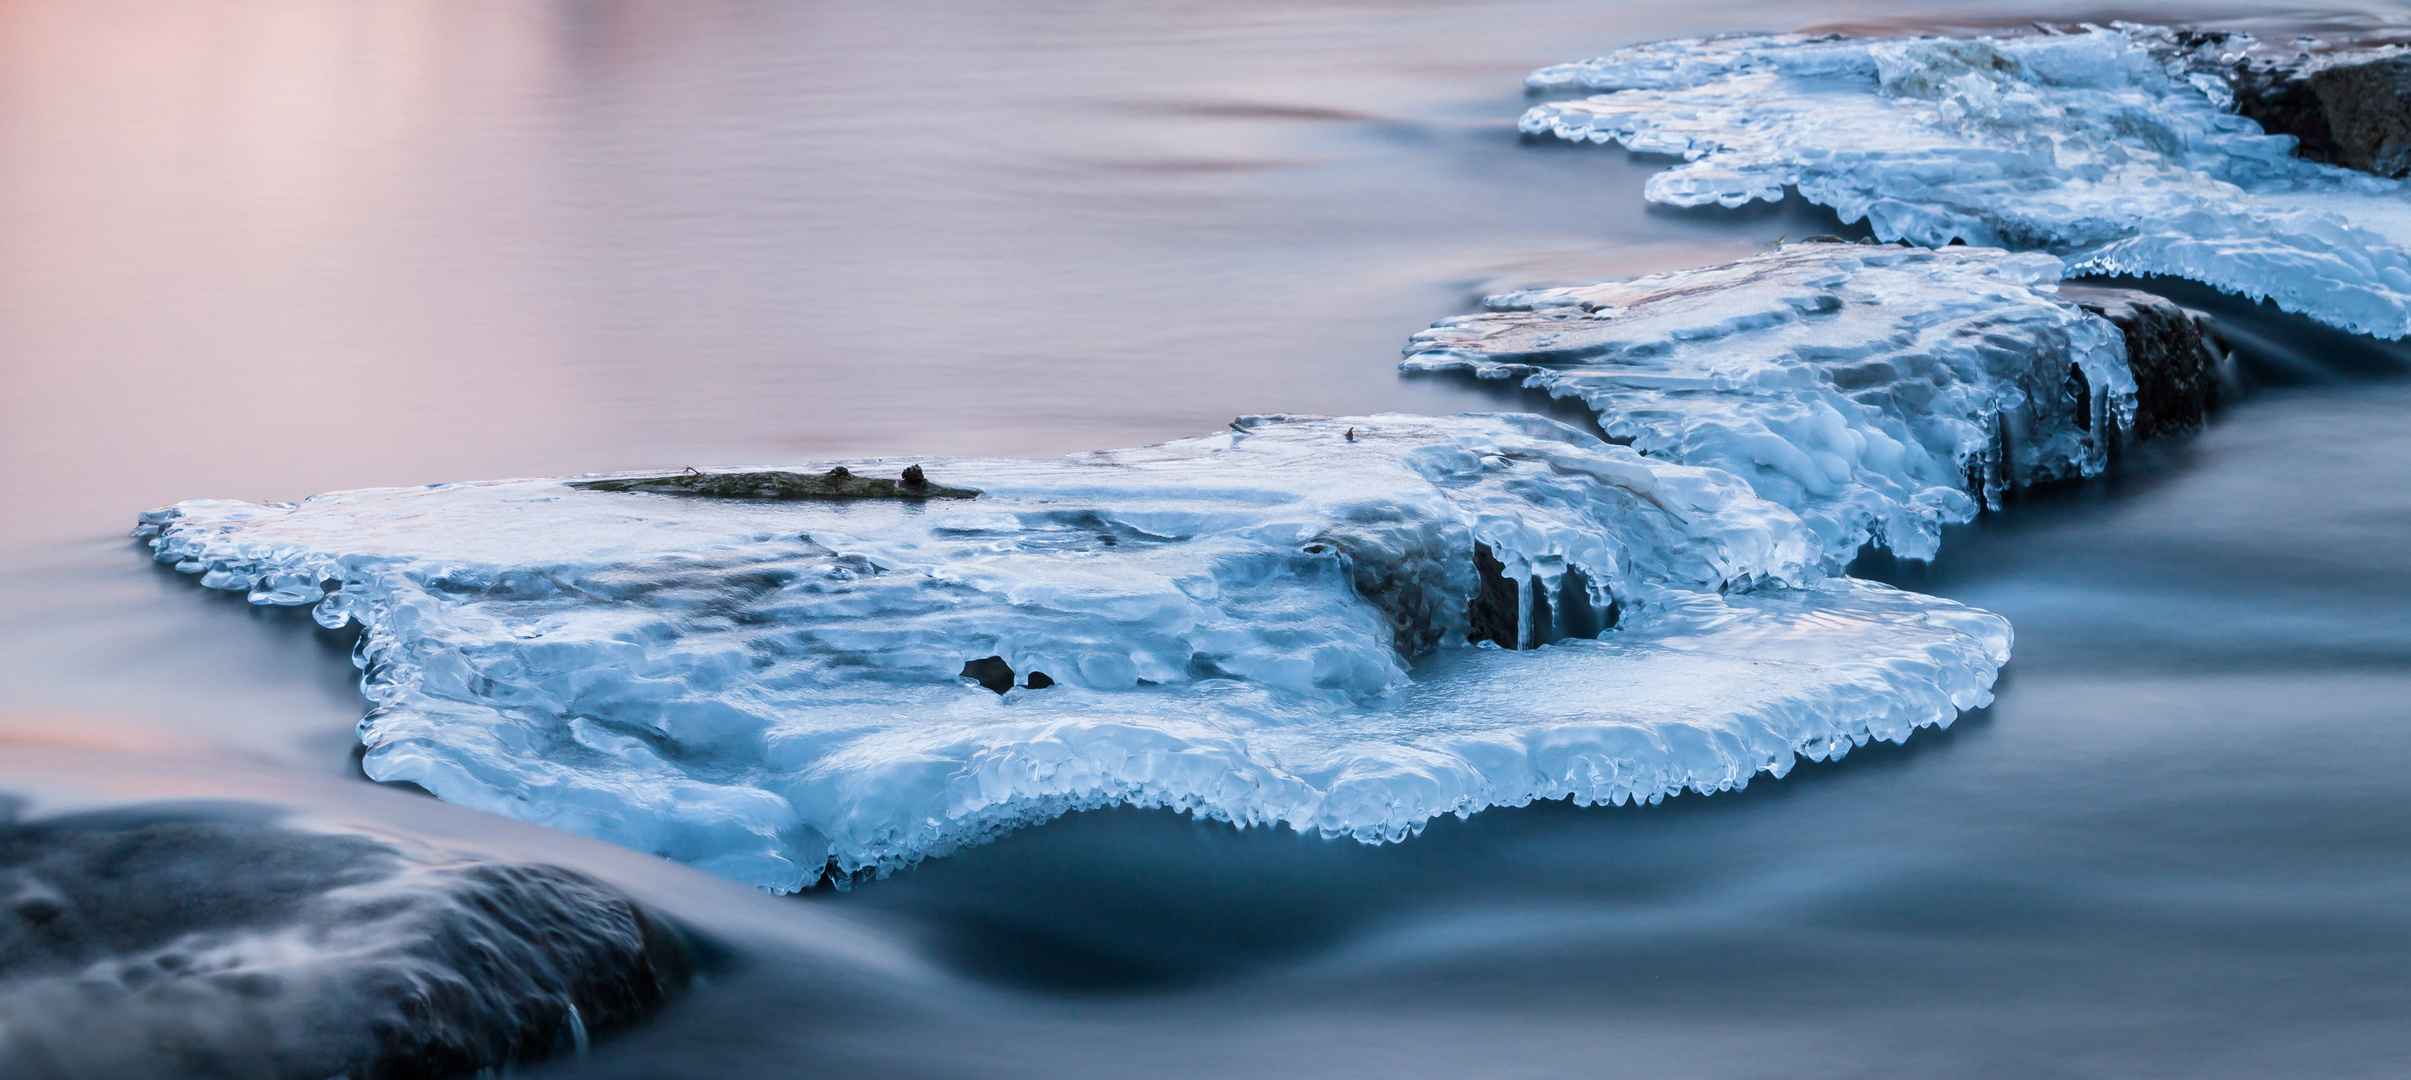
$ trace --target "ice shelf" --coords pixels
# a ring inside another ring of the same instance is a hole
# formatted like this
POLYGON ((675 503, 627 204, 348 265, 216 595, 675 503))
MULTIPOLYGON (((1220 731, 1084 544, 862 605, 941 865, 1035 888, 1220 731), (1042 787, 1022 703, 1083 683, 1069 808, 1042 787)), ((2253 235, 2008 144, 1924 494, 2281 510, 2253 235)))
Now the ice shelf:
POLYGON ((2011 643, 2006 621, 1966 606, 1833 575, 1825 541, 1796 514, 1725 471, 1655 459, 1537 416, 1248 417, 1209 437, 1050 461, 953 459, 817 462, 802 472, 919 478, 975 498, 726 498, 593 488, 594 478, 521 480, 333 493, 290 505, 192 501, 143 516, 157 558, 261 604, 310 605, 325 625, 360 624, 368 774, 420 784, 445 799, 618 842, 777 891, 898 866, 1077 808, 1125 803, 1371 841, 1404 838, 1435 816, 1554 797, 1607 804, 1726 789, 1983 705, 2011 643))
POLYGON ((1797 194, 1886 239, 1939 247, 1952 241, 2052 253, 2077 274, 2169 275, 2196 280, 2355 331, 2393 339, 2411 331, 2411 188, 2402 182, 2296 157, 2294 137, 2270 135, 2235 111, 2234 89, 2220 72, 2176 51, 2160 28, 2128 27, 2010 38, 1853 38, 1830 35, 1735 36, 1654 43, 1535 72, 1527 82, 1535 92, 1594 95, 1533 106, 1520 121, 1526 132, 1682 158, 1645 185, 1647 199, 1676 206, 1739 205, 1797 194))
POLYGON ((1943 525, 1965 521, 2014 486, 2099 473, 2136 411, 2135 385, 2120 328, 2056 294, 2059 261, 2049 256, 1958 246, 1935 250, 1871 244, 1803 243, 1731 264, 1590 286, 1517 292, 1490 298, 1485 313, 1447 319, 1411 339, 1403 368, 1504 378, 1588 405, 1609 437, 1659 459, 1713 467, 1747 480, 1759 496, 1794 509, 1817 533, 1825 556, 1842 565, 1870 540, 1907 557, 1932 558, 1943 525))

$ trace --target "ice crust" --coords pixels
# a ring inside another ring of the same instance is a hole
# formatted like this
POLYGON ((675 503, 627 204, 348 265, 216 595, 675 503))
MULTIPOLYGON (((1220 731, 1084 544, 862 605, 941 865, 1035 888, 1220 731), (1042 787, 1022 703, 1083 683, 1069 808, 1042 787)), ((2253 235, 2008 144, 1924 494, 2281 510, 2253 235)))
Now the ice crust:
MULTIPOLYGON (((1213 436, 1052 461, 924 460, 932 481, 981 489, 969 502, 751 502, 581 490, 543 479, 333 493, 290 505, 198 500, 144 515, 157 558, 263 604, 312 605, 324 625, 360 622, 368 774, 418 783, 447 800, 615 841, 774 890, 795 890, 833 873, 881 872, 1077 808, 1126 803, 1372 841, 1404 838, 1435 816, 1554 797, 1606 804, 1728 789, 1875 738, 1896 740, 1985 703, 2011 643, 2005 620, 1961 605, 1829 574, 1828 544, 1796 515, 1725 472, 1655 459, 1537 416, 1251 418, 1213 436), (1525 605, 1526 651, 1466 644, 1480 544, 1518 589, 1557 611, 1616 612, 1614 631, 1550 645, 1525 605), (959 676, 965 662, 994 655, 1055 685, 994 694, 959 676)), ((905 462, 855 461, 857 475, 893 475, 905 462)))
POLYGON ((1589 406, 1609 436, 1654 457, 1720 469, 1748 480, 1757 495, 1795 510, 1818 535, 1824 555, 1843 565, 1870 539, 1910 558, 1932 558, 1944 524, 1964 522, 2008 489, 2037 481, 2097 474, 2135 411, 2135 385, 2118 328, 2053 294, 2061 265, 2051 256, 1964 247, 1929 250, 1883 245, 1799 244, 1736 263, 1594 286, 1526 291, 1488 298, 1489 312, 1447 319, 1411 339, 1403 368, 1509 379, 1589 406))
POLYGON ((1596 96, 1535 106, 1521 120, 1522 131, 1684 158, 1646 183, 1647 199, 1681 207, 1779 200, 1791 189, 1888 239, 1936 247, 1950 242, 2044 251, 2063 257, 2072 273, 2170 275, 2193 279, 2358 332, 2399 339, 2411 326, 2411 185, 2292 157, 2293 137, 2271 136, 2233 111, 2230 86, 2164 46, 2167 30, 2124 25, 2072 34, 2001 39, 1871 39, 1805 35, 1737 36, 1656 43, 1534 72, 1527 84, 1538 92, 1594 92, 1596 96))

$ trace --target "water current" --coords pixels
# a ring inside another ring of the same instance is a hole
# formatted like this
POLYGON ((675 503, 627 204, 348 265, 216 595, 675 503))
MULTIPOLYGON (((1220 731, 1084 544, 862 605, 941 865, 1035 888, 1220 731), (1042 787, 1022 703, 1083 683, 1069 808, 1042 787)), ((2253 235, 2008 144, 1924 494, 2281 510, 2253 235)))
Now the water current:
POLYGON ((1828 24, 1947 27, 2042 18, 2231 19, 2265 33, 2336 25, 2233 5, 2111 11, 2059 6, 1564 3, 994 4, 0 4, 0 453, 17 488, 0 540, 0 790, 42 811, 235 801, 374 836, 579 869, 692 926, 711 946, 698 983, 657 1017, 536 1069, 556 1075, 1259 1076, 2397 1077, 2411 1041, 2411 547, 2411 398, 2404 352, 2181 287, 2245 345, 2256 388, 2198 436, 2130 458, 2111 478, 2034 493, 1947 535, 1933 564, 1862 558, 1855 572, 1999 612, 2017 626, 2017 651, 1988 710, 1736 792, 1645 807, 1497 809, 1379 848, 1128 809, 1080 813, 853 888, 777 899, 652 858, 367 783, 352 756, 361 705, 345 637, 184 581, 122 537, 137 511, 187 497, 286 499, 343 487, 892 453, 1051 455, 1208 432, 1240 413, 1529 408, 1532 402, 1394 370, 1405 336, 1496 291, 1716 264, 1838 225, 1795 200, 1738 211, 1647 208, 1640 187, 1664 163, 1517 137, 1525 72, 1653 38, 1828 24))

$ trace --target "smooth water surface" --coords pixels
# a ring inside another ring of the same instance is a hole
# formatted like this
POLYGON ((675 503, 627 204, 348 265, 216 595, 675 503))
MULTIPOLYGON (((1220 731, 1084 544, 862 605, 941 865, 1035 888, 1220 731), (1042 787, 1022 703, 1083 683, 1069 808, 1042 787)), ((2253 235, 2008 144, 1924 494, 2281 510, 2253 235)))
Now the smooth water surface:
POLYGON ((1676 214, 1641 204, 1649 162, 1516 139, 1525 71, 1654 37, 1839 22, 2006 21, 2113 14, 2089 8, 1569 4, 158 4, 0 3, 0 451, 16 488, 0 544, 0 790, 71 789, 86 799, 249 797, 401 833, 548 854, 618 882, 729 944, 730 965, 662 1018, 554 1068, 566 1074, 1561 1076, 2398 1076, 2411 1045, 2411 544, 2411 394, 2275 322, 2261 349, 2327 384, 2266 391, 2112 482, 2038 496, 1947 538, 1938 563, 1861 569, 2009 615, 2020 639, 1997 705, 1952 727, 1727 795, 1648 808, 1496 811, 1381 849, 1125 811, 1078 815, 847 893, 776 901, 631 855, 346 780, 359 701, 342 639, 178 580, 121 537, 137 511, 183 497, 291 499, 329 488, 876 453, 1050 454, 1193 435, 1243 412, 1496 409, 1502 400, 1393 370, 1405 335, 1493 290, 1708 264, 1832 227, 1803 209, 1676 214))

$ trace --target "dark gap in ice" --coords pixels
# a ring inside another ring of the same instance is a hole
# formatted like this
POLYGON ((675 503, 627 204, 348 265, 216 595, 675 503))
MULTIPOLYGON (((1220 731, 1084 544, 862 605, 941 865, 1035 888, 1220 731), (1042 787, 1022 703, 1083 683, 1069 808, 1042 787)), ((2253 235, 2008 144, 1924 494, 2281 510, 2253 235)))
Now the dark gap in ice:
POLYGON ((1055 684, 1055 680, 1043 672, 1037 671, 1031 671, 1027 677, 1025 685, 1028 689, 1036 690, 1050 687, 1055 684))
POLYGON ((1001 656, 993 656, 967 661, 959 675, 963 678, 970 679, 987 689, 1001 695, 1014 688, 1016 673, 1001 656))
POLYGON ((1505 576, 1505 567, 1488 545, 1477 542, 1474 555, 1480 586, 1467 611, 1467 642, 1490 641, 1505 649, 1528 649, 1569 639, 1594 638, 1617 623, 1620 613, 1613 600, 1603 610, 1591 601, 1589 579, 1578 568, 1568 567, 1553 590, 1538 574, 1521 584, 1505 576))
POLYGON ((1591 599, 1589 578, 1577 567, 1569 567, 1562 579, 1560 605, 1561 612, 1560 627, 1562 638, 1594 638, 1616 624, 1620 613, 1612 599, 1604 610, 1595 607, 1591 599))
POLYGON ((2079 366, 2071 364, 2068 370, 2062 391, 2067 400, 2066 406, 2072 414, 2078 430, 2088 432, 2092 430, 2090 401, 2092 394, 2090 385, 2079 366))
POLYGON ((1468 643, 1491 641, 1504 648, 1514 649, 1520 646, 1519 620, 1520 616, 1519 590, 1515 582, 1505 577, 1503 564, 1487 544, 1477 542, 1474 548, 1475 564, 1480 583, 1467 611, 1468 643))

